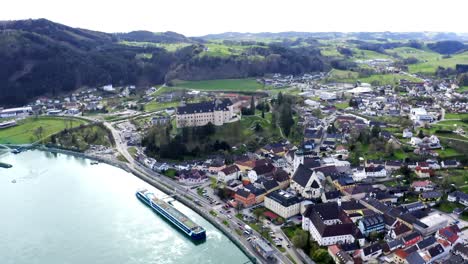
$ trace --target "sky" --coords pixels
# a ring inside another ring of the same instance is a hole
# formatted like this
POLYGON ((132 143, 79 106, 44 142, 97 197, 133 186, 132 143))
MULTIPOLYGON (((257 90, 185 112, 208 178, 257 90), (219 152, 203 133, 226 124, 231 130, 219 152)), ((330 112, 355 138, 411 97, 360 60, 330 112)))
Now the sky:
POLYGON ((335 31, 339 32, 380 31, 406 32, 413 31, 435 31, 468 32, 468 22, 465 17, 468 9, 468 1, 464 0, 304 0, 182 0, 103 0, 7 0, 2 3, 0 9, 0 20, 14 20, 34 18, 44 18, 70 26, 106 32, 126 32, 134 30, 147 30, 155 32, 174 31, 189 36, 200 36, 213 33, 231 32, 274 32, 291 31, 320 32, 335 31))

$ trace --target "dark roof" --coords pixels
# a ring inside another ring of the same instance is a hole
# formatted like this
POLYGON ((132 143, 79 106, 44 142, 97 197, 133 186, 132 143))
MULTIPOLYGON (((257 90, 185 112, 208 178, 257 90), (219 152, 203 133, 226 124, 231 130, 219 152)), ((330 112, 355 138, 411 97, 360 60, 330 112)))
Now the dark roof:
POLYGON ((332 191, 328 192, 325 192, 324 194, 326 199, 329 200, 336 199, 340 197, 341 196, 341 192, 339 191, 332 191))
POLYGON ((385 167, 381 165, 377 166, 370 166, 365 168, 366 172, 379 172, 386 169, 385 168, 385 167))
POLYGON ((424 264, 426 263, 424 259, 420 256, 418 252, 413 252, 407 256, 406 261, 409 264, 424 264))
POLYGON ((403 240, 406 242, 411 240, 421 235, 417 232, 413 232, 403 237, 403 240))
POLYGON ((256 186, 253 184, 249 184, 244 187, 247 189, 256 196, 262 195, 262 194, 266 193, 266 190, 264 188, 260 188, 256 186))
POLYGON ((348 243, 344 244, 340 244, 341 251, 342 250, 346 252, 354 252, 356 250, 360 249, 360 247, 358 243, 348 243))
POLYGON ((317 160, 313 158, 310 158, 306 157, 305 159, 304 157, 304 161, 303 163, 304 167, 308 168, 309 169, 320 167, 321 165, 320 161, 317 160))
POLYGON ((273 180, 274 179, 278 182, 283 182, 289 180, 289 176, 287 172, 282 169, 278 169, 274 172, 273 176, 273 180))
POLYGON ((436 244, 436 240, 434 236, 430 236, 421 241, 417 243, 418 248, 421 250, 426 248, 434 244, 435 242, 436 244))
POLYGON ((322 172, 325 176, 325 177, 329 176, 338 175, 342 174, 337 169, 335 166, 326 166, 317 168, 313 169, 316 171, 322 172))
POLYGON ((438 191, 429 191, 422 193, 421 196, 423 199, 432 199, 442 197, 442 193, 438 191))
POLYGON ((445 165, 453 166, 458 165, 458 162, 455 160, 446 160, 442 162, 444 162, 444 166, 445 165))
POLYGON ((408 232, 411 230, 408 226, 400 222, 399 221, 394 229, 394 232, 396 236, 399 236, 408 232))
POLYGON ((465 255, 465 256, 468 255, 468 245, 464 245, 460 243, 457 243, 453 248, 454 251, 457 252, 458 252, 465 255))
POLYGON ((437 245, 433 247, 428 250, 430 255, 431 255, 432 259, 433 258, 443 253, 444 253, 444 249, 443 248, 440 244, 437 244, 437 245))
POLYGON ((247 197, 251 194, 250 191, 246 190, 242 188, 241 188, 237 190, 236 193, 238 195, 245 198, 249 198, 247 197))
POLYGON ((226 174, 224 175, 229 175, 237 172, 240 171, 238 167, 236 165, 232 165, 230 166, 226 167, 221 170, 221 171, 226 174))
POLYGON ((328 203, 316 204, 308 206, 303 215, 305 217, 311 218, 313 213, 316 212, 320 215, 323 220, 325 220, 338 219, 340 211, 336 202, 330 202, 328 203))
POLYGON ((306 186, 312 174, 312 171, 306 168, 304 165, 300 164, 294 174, 292 178, 293 181, 304 187, 306 186))
POLYGON ((232 103, 230 99, 218 99, 213 101, 207 102, 203 102, 187 104, 185 106, 181 106, 177 108, 177 113, 180 114, 187 114, 200 113, 213 112, 216 110, 224 110, 222 111, 228 110, 228 106, 232 105, 232 103))
POLYGON ((375 243, 369 246, 364 248, 363 251, 364 255, 367 256, 374 253, 380 251, 378 250, 382 250, 382 246, 378 243, 375 243))
POLYGON ((267 197, 277 202, 283 206, 285 207, 289 207, 290 206, 301 202, 301 199, 298 197, 290 193, 286 192, 282 190, 277 190, 267 195, 267 197))
POLYGON ((390 161, 386 161, 386 166, 402 166, 403 163, 401 161, 395 160, 388 160, 390 161))
POLYGON ((373 215, 364 217, 360 220, 365 228, 372 228, 372 227, 384 224, 384 218, 382 214, 377 214, 373 215))
POLYGON ((271 179, 269 180, 267 180, 262 183, 263 187, 268 191, 269 190, 271 190, 279 186, 279 185, 275 180, 271 179))
POLYGON ((313 180, 312 185, 311 183, 311 188, 317 189, 321 187, 320 186, 317 181, 318 180, 313 180))
POLYGON ((271 163, 267 163, 259 166, 254 167, 253 169, 257 174, 258 175, 265 175, 274 172, 275 168, 271 163))
POLYGON ((346 211, 357 210, 362 210, 366 208, 365 206, 360 203, 356 200, 352 200, 350 201, 345 201, 341 202, 341 208, 346 211))

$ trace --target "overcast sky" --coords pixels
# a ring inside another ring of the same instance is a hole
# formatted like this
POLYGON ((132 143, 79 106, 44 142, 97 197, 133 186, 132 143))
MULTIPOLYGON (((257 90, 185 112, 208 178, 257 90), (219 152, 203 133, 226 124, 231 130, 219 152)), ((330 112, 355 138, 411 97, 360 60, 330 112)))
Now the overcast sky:
POLYGON ((468 8, 468 1, 464 0, 304 0, 182 0, 77 0, 4 0, 0 8, 0 20, 12 20, 34 18, 44 18, 71 26, 107 32, 125 32, 134 30, 167 31, 174 31, 190 36, 194 36, 231 31, 242 32, 266 32, 299 31, 315 32, 334 31, 346 32, 357 31, 439 31, 468 32, 468 22, 466 12, 468 8))

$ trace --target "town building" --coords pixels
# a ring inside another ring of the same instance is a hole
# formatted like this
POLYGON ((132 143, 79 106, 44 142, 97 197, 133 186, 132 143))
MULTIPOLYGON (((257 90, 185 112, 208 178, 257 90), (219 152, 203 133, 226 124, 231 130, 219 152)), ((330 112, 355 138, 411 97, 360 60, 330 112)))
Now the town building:
POLYGON ((32 112, 32 107, 17 107, 19 108, 14 108, 4 109, 0 110, 0 118, 9 118, 14 117, 16 118, 29 116, 32 112))
POLYGON ((363 235, 367 236, 371 233, 374 232, 379 233, 385 230, 385 225, 384 218, 382 214, 373 214, 375 215, 366 216, 360 219, 359 222, 358 227, 363 235))
POLYGON ((302 199, 291 193, 281 190, 276 191, 272 192, 265 197, 264 203, 266 208, 272 211, 282 217, 287 218, 291 217, 300 213, 300 207, 302 199))
POLYGON ((460 191, 456 191, 451 193, 450 193, 447 198, 448 201, 451 202, 457 202, 465 206, 468 206, 468 194, 465 193, 460 191))
POLYGON ((210 123, 216 126, 220 126, 226 123, 232 122, 238 120, 240 118, 235 111, 232 103, 230 99, 218 99, 208 102, 192 103, 182 106, 178 107, 176 113, 176 125, 178 128, 187 127, 204 126, 210 123))
POLYGON ((308 169, 303 165, 301 163, 297 169, 294 174, 291 181, 290 187, 301 195, 302 197, 310 199, 313 198, 318 198, 322 195, 323 190, 322 186, 316 172, 308 169))
POLYGON ((225 183, 231 180, 233 180, 238 179, 241 173, 240 174, 240 170, 237 165, 232 165, 227 167, 226 167, 218 171, 217 175, 217 179, 219 182, 223 182, 225 183))

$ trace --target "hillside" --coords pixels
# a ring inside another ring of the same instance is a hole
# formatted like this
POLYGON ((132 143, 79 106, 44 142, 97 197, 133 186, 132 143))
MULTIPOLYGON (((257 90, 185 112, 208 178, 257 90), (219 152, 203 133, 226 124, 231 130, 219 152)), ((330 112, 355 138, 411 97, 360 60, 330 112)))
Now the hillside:
POLYGON ((265 45, 261 46, 250 43, 205 44, 203 40, 194 40, 173 32, 155 33, 140 31, 127 33, 111 34, 69 27, 43 19, 0 22, 0 105, 15 105, 27 103, 35 97, 43 95, 55 95, 71 91, 83 86, 100 86, 111 83, 115 85, 135 84, 140 87, 163 83, 175 79, 196 80, 261 76, 266 73, 276 72, 288 74, 300 74, 306 72, 328 70, 328 64, 317 49, 310 47, 299 49, 292 49, 283 45, 265 45))

